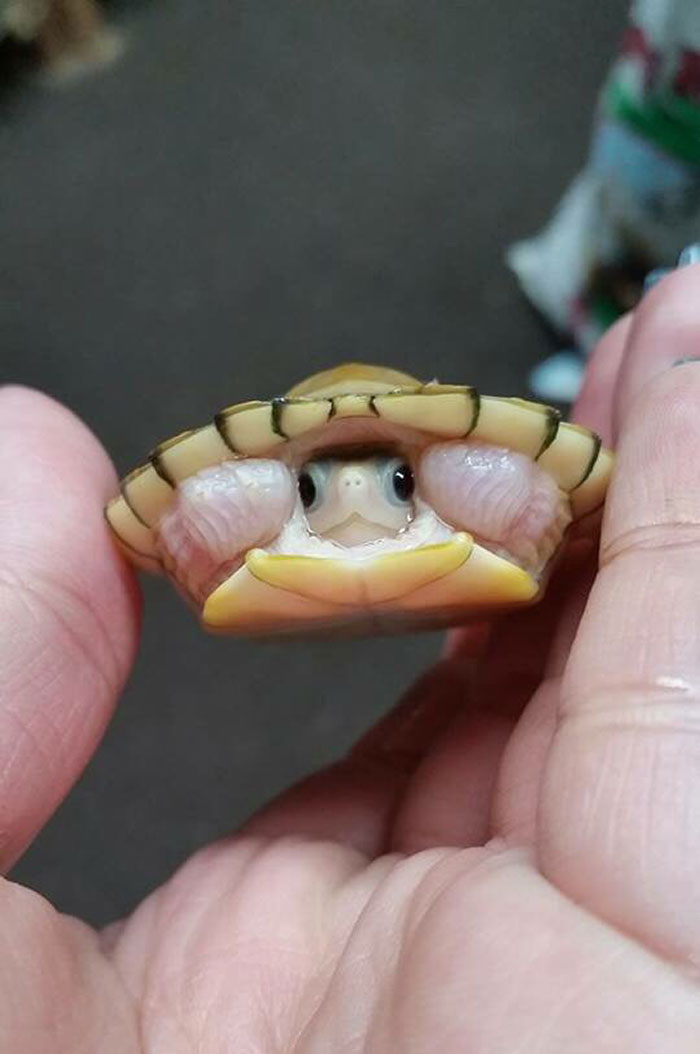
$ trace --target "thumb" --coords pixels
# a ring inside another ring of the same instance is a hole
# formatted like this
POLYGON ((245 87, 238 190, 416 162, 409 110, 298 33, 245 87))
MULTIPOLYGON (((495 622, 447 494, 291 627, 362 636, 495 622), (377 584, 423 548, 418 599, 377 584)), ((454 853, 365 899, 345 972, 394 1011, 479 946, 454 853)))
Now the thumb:
POLYGON ((73 784, 97 745, 131 666, 137 640, 139 603, 134 578, 114 549, 103 519, 102 506, 114 483, 114 471, 95 437, 67 410, 40 393, 9 386, 0 390, 0 691, 0 871, 12 865, 73 784))

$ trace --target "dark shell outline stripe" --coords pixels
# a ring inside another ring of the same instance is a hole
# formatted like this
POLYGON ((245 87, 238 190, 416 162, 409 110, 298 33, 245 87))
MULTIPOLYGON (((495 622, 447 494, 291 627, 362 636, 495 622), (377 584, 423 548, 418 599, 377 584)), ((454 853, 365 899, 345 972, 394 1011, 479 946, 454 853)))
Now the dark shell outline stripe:
POLYGON ((149 454, 149 460, 155 471, 160 478, 174 490, 176 488, 177 484, 165 467, 161 460, 160 454, 156 449, 149 454))
POLYGON ((272 404, 274 400, 252 400, 239 404, 235 404, 225 408, 214 415, 213 421, 220 436, 227 447, 237 457, 244 457, 253 456, 237 449, 232 442, 228 433, 227 424, 228 419, 232 417, 247 411, 259 409, 267 406, 270 411, 270 430, 272 435, 276 434, 272 425, 272 419, 273 411, 272 404))
POLYGON ((139 513, 134 506, 128 494, 128 485, 130 481, 139 476, 150 467, 150 464, 141 466, 132 472, 120 482, 119 489, 120 493, 127 505, 129 509, 139 523, 150 530, 152 527, 139 513))
POLYGON ((481 396, 477 389, 470 386, 469 391, 472 400, 473 408, 473 413, 471 426, 464 435, 463 438, 466 438, 477 428, 481 411, 481 396))
MULTIPOLYGON (((139 549, 121 535, 112 524, 108 517, 109 509, 113 502, 120 499, 117 498, 112 500, 103 510, 103 516, 111 534, 115 536, 120 544, 143 560, 157 565, 162 566, 162 561, 160 557, 143 551, 139 549)), ((131 512, 136 516, 131 506, 128 506, 131 512)), ((149 526, 143 523, 143 526, 149 526)))
POLYGON ((287 401, 283 396, 279 397, 275 397, 270 401, 271 413, 271 428, 274 433, 285 440, 289 440, 290 437, 283 431, 281 424, 281 419, 282 413, 287 401))
POLYGON ((213 419, 216 429, 227 448, 237 457, 243 456, 234 448, 228 436, 226 426, 226 411, 222 411, 215 414, 213 419))
POLYGON ((552 444, 556 438, 562 421, 560 412, 554 408, 546 407, 545 411, 548 417, 547 430, 541 447, 533 460, 538 461, 545 452, 552 444))
POLYGON ((177 485, 177 481, 173 479, 162 459, 162 455, 168 450, 176 446, 181 442, 195 434, 200 430, 196 428, 192 428, 187 430, 156 445, 148 455, 149 461, 160 478, 172 488, 175 489, 177 485))
POLYGON ((585 471, 582 477, 568 493, 572 494, 585 483, 593 471, 600 455, 602 447, 602 439, 596 432, 586 429, 593 441, 593 447, 590 459, 585 471))

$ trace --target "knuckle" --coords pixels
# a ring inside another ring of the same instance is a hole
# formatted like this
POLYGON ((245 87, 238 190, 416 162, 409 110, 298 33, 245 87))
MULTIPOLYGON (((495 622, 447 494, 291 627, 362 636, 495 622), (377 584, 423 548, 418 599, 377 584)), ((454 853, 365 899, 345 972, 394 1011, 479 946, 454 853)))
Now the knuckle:
POLYGON ((616 730, 638 733, 680 732, 686 734, 700 734, 700 682, 692 679, 662 675, 651 678, 597 689, 584 699, 574 695, 562 700, 560 712, 561 724, 579 732, 608 732, 616 730))

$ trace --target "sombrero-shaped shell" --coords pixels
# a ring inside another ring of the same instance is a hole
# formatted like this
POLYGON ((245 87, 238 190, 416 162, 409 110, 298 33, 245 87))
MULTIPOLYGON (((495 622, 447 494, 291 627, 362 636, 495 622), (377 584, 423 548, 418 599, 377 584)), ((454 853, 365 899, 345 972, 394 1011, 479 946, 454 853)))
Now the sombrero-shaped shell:
MULTIPOLYGON (((295 386, 284 396, 234 405, 218 413, 209 424, 182 433, 156 446, 146 462, 123 479, 119 493, 106 507, 106 518, 123 552, 136 566, 157 572, 163 567, 163 554, 158 541, 158 524, 177 499, 179 485, 207 468, 242 459, 284 459, 289 451, 307 444, 311 450, 333 441, 339 422, 355 418, 357 435, 372 435, 380 425, 438 441, 466 440, 495 445, 525 456, 550 475, 569 500, 571 515, 576 520, 602 505, 612 465, 612 454, 603 448, 597 435, 583 427, 562 422, 556 409, 517 398, 480 395, 472 386, 422 382, 407 374, 383 367, 349 364, 320 373, 295 386)), ((250 549, 240 570, 219 586, 204 606, 204 624, 236 632, 290 631, 329 624, 354 624, 357 611, 364 611, 363 624, 368 624, 368 612, 381 614, 384 627, 444 624, 463 620, 475 608, 533 601, 541 585, 510 561, 476 544, 468 533, 457 531, 445 546, 424 547, 362 561, 362 567, 341 552, 332 558, 303 554, 271 554, 260 548, 250 549), (407 593, 391 585, 399 580, 415 586, 407 593)))

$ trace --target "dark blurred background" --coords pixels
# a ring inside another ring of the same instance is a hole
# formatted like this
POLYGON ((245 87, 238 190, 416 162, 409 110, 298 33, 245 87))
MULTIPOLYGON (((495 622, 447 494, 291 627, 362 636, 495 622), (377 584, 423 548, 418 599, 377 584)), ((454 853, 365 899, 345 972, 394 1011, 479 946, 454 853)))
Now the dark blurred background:
MULTIPOLYGON (((104 7, 109 21, 125 34, 126 51, 115 65, 70 84, 48 87, 4 45, 0 54, 0 377, 36 385, 64 401, 90 424, 124 473, 158 440, 206 420, 225 404, 280 392, 308 373, 349 358, 390 364, 425 377, 472 383, 493 394, 526 394, 526 372, 551 346, 502 262, 506 244, 538 229, 585 154, 597 90, 623 30, 626 2, 490 0, 435 4, 409 0, 263 0, 116 0, 104 7)), ((60 908, 99 922, 120 915, 200 844, 232 828, 268 796, 339 753, 394 701, 441 647, 438 635, 343 643, 257 644, 206 638, 166 584, 148 581, 142 651, 116 719, 83 779, 15 871, 15 876, 53 899, 60 908)))

